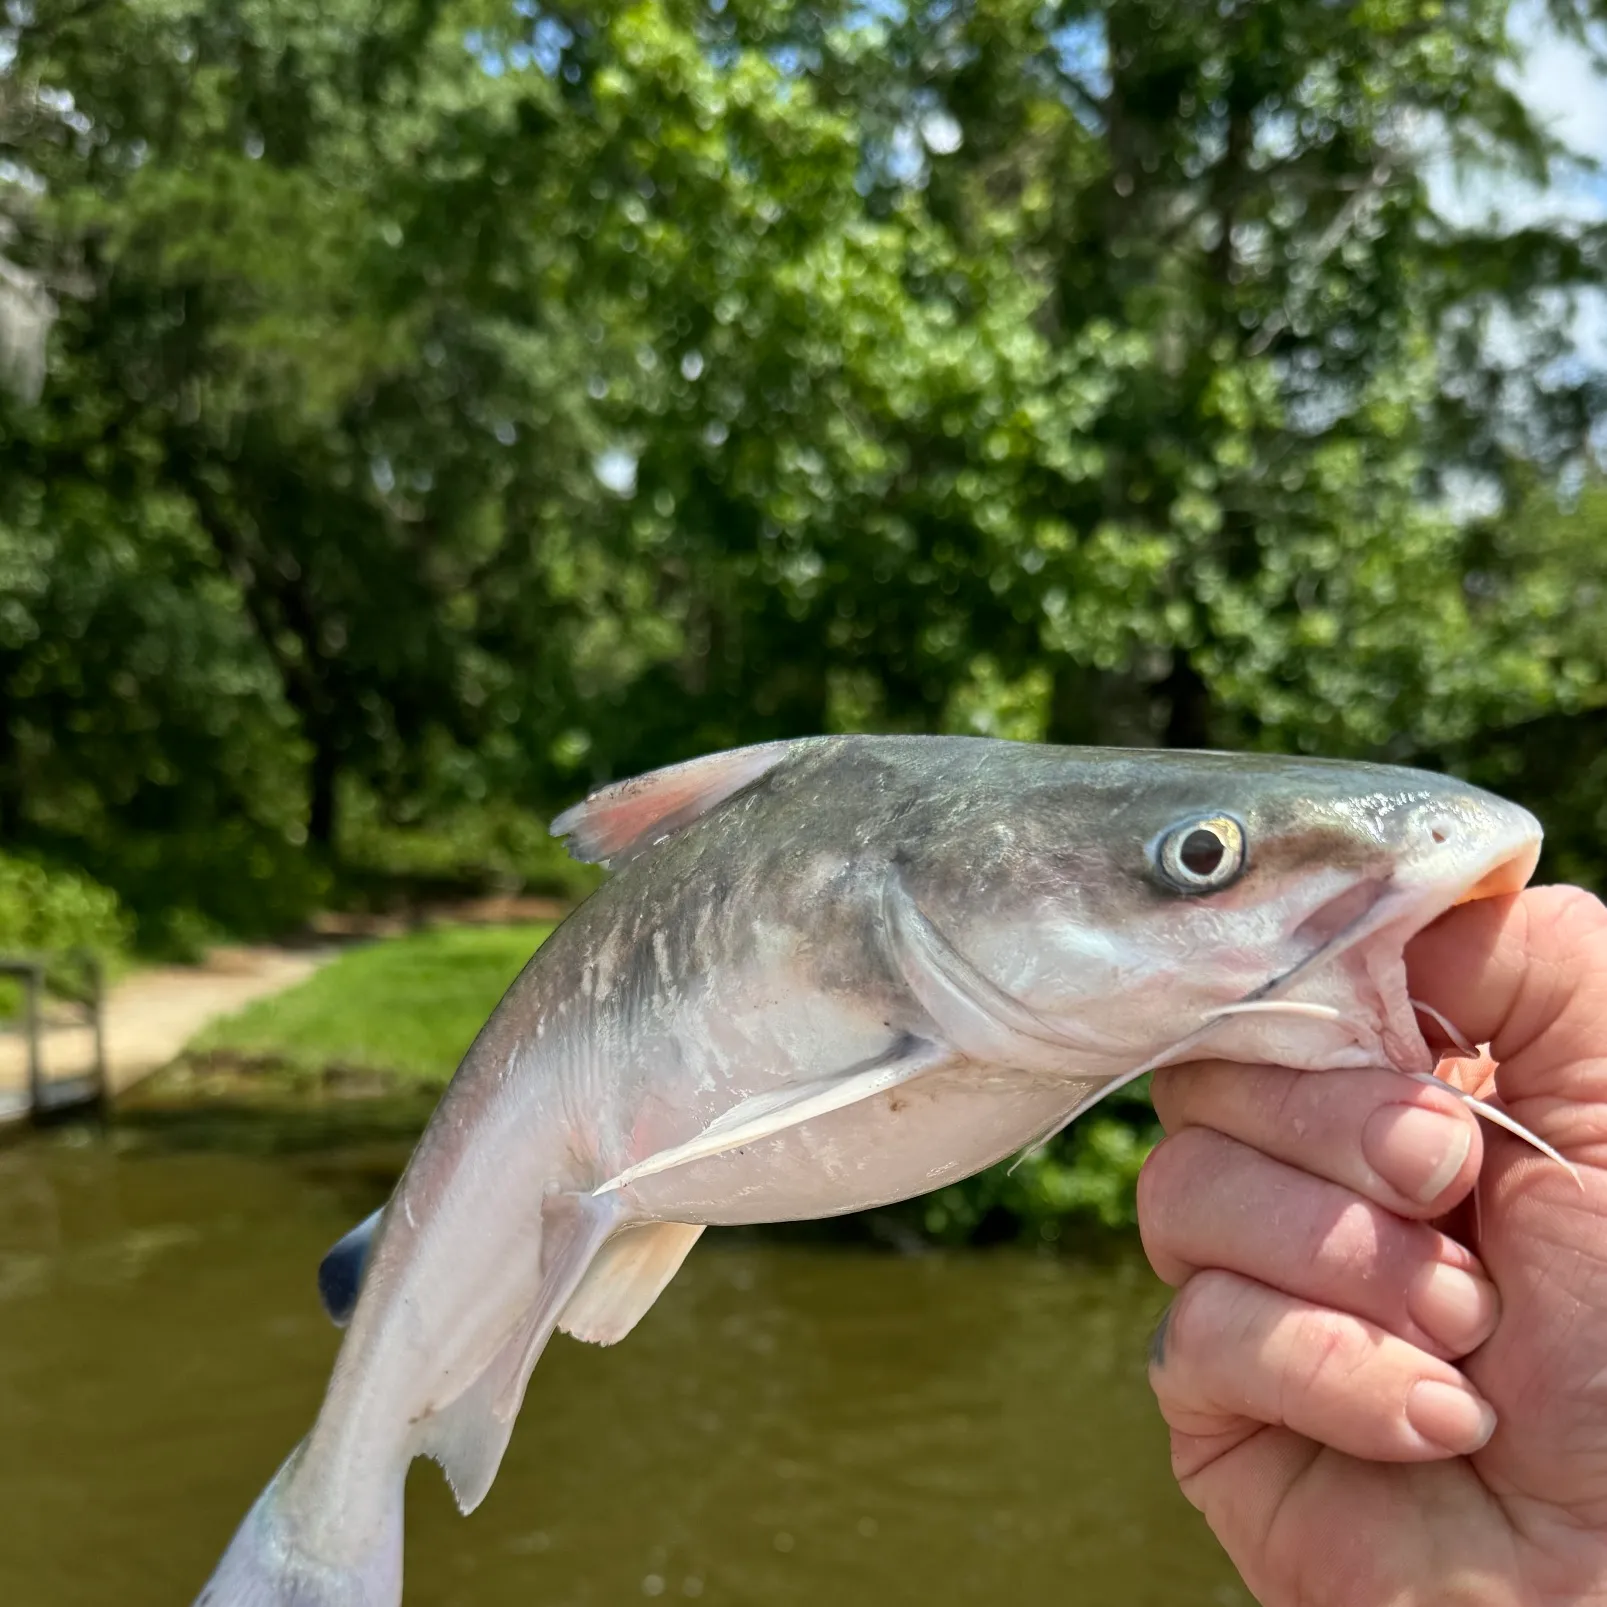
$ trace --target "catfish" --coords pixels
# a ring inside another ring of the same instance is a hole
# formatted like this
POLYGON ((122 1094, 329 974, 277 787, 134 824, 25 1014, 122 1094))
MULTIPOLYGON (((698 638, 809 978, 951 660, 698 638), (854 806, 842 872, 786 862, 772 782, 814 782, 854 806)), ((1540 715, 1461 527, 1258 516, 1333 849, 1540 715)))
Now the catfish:
POLYGON ((600 1345, 622 1340, 653 1305, 707 1226, 822 1218, 898 1202, 950 1184, 1043 1142, 1115 1089, 1159 1066, 1206 1056, 1315 1071, 1380 1066, 1423 1077, 1437 1064, 1407 987, 1403 950, 1412 936, 1457 902, 1519 891, 1535 871, 1542 831, 1523 808, 1447 776, 1388 766, 1251 754, 1075 748, 961 737, 835 736, 776 742, 719 753, 600 790, 553 822, 578 859, 608 864, 612 876, 542 944, 469 1048, 386 1206, 334 1247, 319 1274, 324 1303, 347 1330, 317 1419, 243 1521, 196 1607, 395 1607, 402 1597, 403 1481, 414 1457, 434 1458, 466 1513, 491 1489, 535 1364, 555 1329, 600 1345))

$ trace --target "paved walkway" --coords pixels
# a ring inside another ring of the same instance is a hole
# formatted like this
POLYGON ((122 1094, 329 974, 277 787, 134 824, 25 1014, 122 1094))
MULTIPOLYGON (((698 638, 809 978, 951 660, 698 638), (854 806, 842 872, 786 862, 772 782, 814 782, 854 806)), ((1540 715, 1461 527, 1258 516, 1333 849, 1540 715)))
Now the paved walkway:
MULTIPOLYGON (((174 1059, 191 1039, 217 1019, 304 980, 339 950, 334 945, 306 951, 269 947, 231 947, 214 950, 201 966, 151 968, 131 975, 108 990, 104 1013, 107 1091, 113 1096, 174 1059)), ((52 1023, 41 1031, 43 1068, 49 1083, 75 1086, 93 1070, 94 1057, 93 1031, 88 1025, 52 1023)), ((28 1062, 27 1042, 19 1033, 0 1033, 0 1120, 26 1113, 28 1062)))

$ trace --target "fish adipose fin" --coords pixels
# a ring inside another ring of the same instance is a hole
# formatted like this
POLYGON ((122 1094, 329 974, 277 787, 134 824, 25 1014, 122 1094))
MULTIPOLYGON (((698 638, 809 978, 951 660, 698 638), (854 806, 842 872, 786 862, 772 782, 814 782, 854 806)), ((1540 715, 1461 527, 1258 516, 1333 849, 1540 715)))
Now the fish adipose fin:
POLYGON ((691 1141, 660 1152, 633 1165, 595 1191, 599 1197, 643 1178, 700 1160, 716 1157, 890 1090, 955 1059, 951 1049, 906 1034, 882 1055, 832 1076, 750 1097, 728 1110, 691 1141))
POLYGON ((609 1346, 624 1338, 649 1310, 680 1267, 703 1231, 703 1225, 664 1222, 635 1224, 622 1228, 602 1247, 564 1310, 558 1326, 576 1340, 609 1346))
POLYGON ((1084 1029, 1074 1031, 1051 1026, 985 976, 927 919, 896 875, 891 875, 883 889, 883 934, 888 953, 899 975, 936 1026, 938 1036, 959 1053, 979 1062, 1024 1070, 1075 1071, 1067 1056, 1080 1052, 1103 1059, 1120 1058, 1124 1045, 1084 1029))
POLYGON ((382 1207, 346 1234, 327 1252, 318 1269, 318 1285, 320 1300, 327 1314, 337 1327, 346 1327, 356 1306, 374 1237, 384 1211, 382 1207))
POLYGON ((604 787, 558 815, 551 823, 551 835, 568 838, 567 850, 577 861, 620 864, 705 814, 760 779, 802 745, 819 738, 761 744, 706 756, 604 787))
POLYGON ((421 1423, 415 1453, 430 1457, 443 1468, 461 1513, 473 1512, 489 1491, 504 1455, 531 1374, 565 1307, 575 1294, 595 1256, 619 1225, 620 1213, 613 1203, 570 1193, 550 1196, 542 1211, 541 1281, 534 1303, 487 1366, 461 1394, 421 1423))

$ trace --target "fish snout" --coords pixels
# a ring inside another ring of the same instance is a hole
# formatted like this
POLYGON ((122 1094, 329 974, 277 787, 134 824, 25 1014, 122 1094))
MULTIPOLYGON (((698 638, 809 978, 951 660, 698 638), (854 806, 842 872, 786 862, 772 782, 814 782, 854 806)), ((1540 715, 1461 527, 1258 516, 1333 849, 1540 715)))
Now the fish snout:
POLYGON ((1407 879, 1444 890, 1448 905, 1516 893, 1526 885, 1537 867, 1543 835, 1540 823, 1528 810, 1507 800, 1472 788, 1453 797, 1427 800, 1412 812, 1405 843, 1415 873, 1407 879))

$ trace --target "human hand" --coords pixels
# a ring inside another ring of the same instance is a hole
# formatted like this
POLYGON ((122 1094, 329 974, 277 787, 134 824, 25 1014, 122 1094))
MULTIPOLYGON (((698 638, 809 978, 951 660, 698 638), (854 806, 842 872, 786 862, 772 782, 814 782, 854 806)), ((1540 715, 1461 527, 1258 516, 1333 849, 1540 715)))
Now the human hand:
POLYGON ((1302 1073, 1213 1063, 1156 1074, 1154 1102, 1168 1135, 1140 1177, 1139 1212, 1147 1252, 1160 1277, 1181 1288, 1157 1337, 1150 1375, 1171 1431, 1173 1470, 1264 1607, 1518 1607, 1607 1602, 1607 908, 1577 889, 1547 888, 1457 907, 1416 940, 1407 954, 1413 996, 1435 1007, 1492 1056, 1440 1068, 1558 1147, 1580 1171, 1580 1184, 1513 1137, 1478 1125, 1451 1095, 1387 1072, 1302 1073), (1484 1149, 1475 1257, 1468 1203, 1484 1149))

